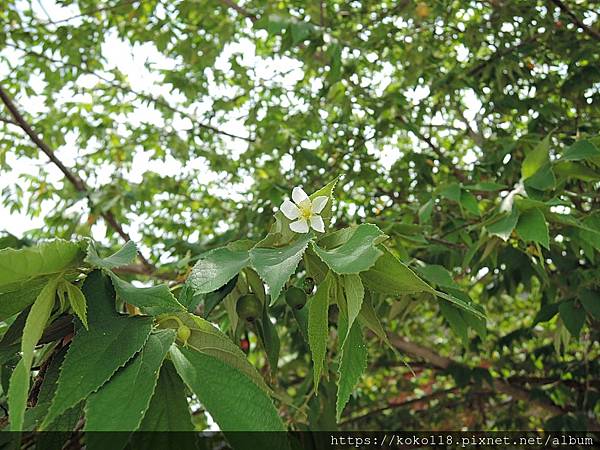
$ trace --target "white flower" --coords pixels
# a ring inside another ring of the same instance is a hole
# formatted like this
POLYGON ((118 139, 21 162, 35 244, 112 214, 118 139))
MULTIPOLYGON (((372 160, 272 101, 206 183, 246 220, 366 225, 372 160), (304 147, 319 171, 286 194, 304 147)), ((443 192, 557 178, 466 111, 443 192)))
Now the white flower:
POLYGON ((328 200, 328 196, 318 196, 312 202, 301 187, 295 187, 292 192, 292 196, 293 202, 286 199, 280 207, 280 211, 290 220, 296 220, 289 225, 291 230, 297 233, 307 233, 311 227, 315 230, 322 233, 325 231, 324 223, 322 218, 319 214, 324 208, 328 200))

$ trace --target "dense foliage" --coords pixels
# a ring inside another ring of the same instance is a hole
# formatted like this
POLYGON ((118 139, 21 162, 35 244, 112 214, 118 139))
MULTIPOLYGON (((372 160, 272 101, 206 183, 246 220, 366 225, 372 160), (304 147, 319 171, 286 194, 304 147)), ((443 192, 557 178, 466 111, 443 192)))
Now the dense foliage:
POLYGON ((0 168, 3 177, 25 164, 38 165, 2 190, 1 200, 7 209, 42 217, 44 225, 19 237, 6 233, 0 242, 0 315, 4 335, 1 341, 3 424, 13 429, 205 429, 209 414, 222 430, 345 429, 585 429, 598 427, 600 380, 600 253, 600 23, 592 1, 352 1, 131 1, 60 0, 56 3, 0 0, 0 168), (315 198, 326 195, 325 232, 294 233, 279 208, 298 184, 315 198), (131 402, 119 410, 115 399, 131 394, 131 402), (138 70, 130 70, 130 49, 138 70))

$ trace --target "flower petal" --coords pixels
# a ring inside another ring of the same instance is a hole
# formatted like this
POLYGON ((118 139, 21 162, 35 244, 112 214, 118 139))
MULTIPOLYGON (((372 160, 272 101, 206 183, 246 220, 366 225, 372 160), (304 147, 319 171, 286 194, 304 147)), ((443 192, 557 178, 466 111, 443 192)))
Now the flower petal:
POLYGON ((328 200, 328 196, 318 196, 313 200, 312 205, 312 209, 313 213, 318 214, 323 210, 326 205, 328 200))
POLYGON ((301 219, 294 222, 290 223, 290 229, 295 232, 303 234, 308 232, 309 228, 308 221, 304 219, 301 219))
POLYGON ((310 221, 312 228, 319 232, 323 233, 325 231, 324 224, 322 217, 316 215, 311 217, 310 221))
POLYGON ((295 187, 292 192, 292 198, 295 203, 298 204, 307 199, 308 199, 308 195, 305 192, 301 187, 295 187))
POLYGON ((284 214, 284 216, 291 220, 297 219, 299 216, 299 212, 298 208, 295 204, 288 200, 285 200, 280 207, 280 211, 284 214))

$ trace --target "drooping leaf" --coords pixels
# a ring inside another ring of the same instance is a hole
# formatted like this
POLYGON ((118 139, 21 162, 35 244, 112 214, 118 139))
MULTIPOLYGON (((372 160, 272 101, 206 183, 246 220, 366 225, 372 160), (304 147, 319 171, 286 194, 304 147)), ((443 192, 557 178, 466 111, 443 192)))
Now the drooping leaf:
POLYGON ((101 258, 98 253, 93 242, 90 240, 85 261, 94 267, 97 268, 108 270, 130 264, 134 261, 137 255, 137 247, 133 241, 129 241, 119 250, 115 253, 105 258, 101 258))
POLYGON ((158 377, 163 360, 175 338, 175 330, 161 330, 151 334, 141 350, 122 368, 117 371, 108 382, 103 385, 100 389, 90 395, 86 404, 86 420, 85 431, 115 431, 132 432, 138 428, 149 405, 158 377))
POLYGON ((256 247, 250 250, 250 258, 253 268, 268 286, 272 304, 277 300, 282 289, 289 278, 295 271, 312 237, 312 233, 306 233, 299 236, 295 241, 284 247, 274 248, 256 247))
POLYGON ((600 320, 600 293, 588 289, 584 289, 579 294, 579 299, 581 303, 587 312, 592 315, 595 319, 600 320))
POLYGON ((22 431, 25 409, 26 409, 30 383, 30 371, 33 360, 35 347, 41 337, 54 305, 58 278, 52 278, 44 287, 40 292, 29 312, 24 328, 21 343, 21 347, 22 357, 12 374, 10 381, 8 395, 8 402, 10 418, 10 427, 11 431, 22 431))
MULTIPOLYGON (((345 294, 347 308, 348 322, 347 326, 348 332, 350 331, 356 318, 359 314, 361 309, 365 292, 360 276, 355 274, 350 274, 342 276, 343 282, 343 287, 345 294)), ((345 335, 344 340, 347 338, 345 335)))
POLYGON ((319 382, 324 365, 328 336, 328 314, 330 290, 332 286, 333 277, 330 273, 319 286, 315 294, 308 302, 308 341, 311 352, 313 364, 314 390, 317 391, 319 382))
POLYGON ((522 213, 519 217, 516 228, 517 232, 524 241, 538 243, 542 245, 546 248, 549 248, 549 236, 548 227, 543 212, 537 208, 532 208, 522 213))
POLYGON ((371 224, 361 224, 355 228, 347 241, 338 247, 330 250, 323 249, 317 245, 313 245, 315 253, 335 272, 339 274, 356 274, 367 270, 375 264, 378 258, 383 254, 376 246, 388 237, 376 226, 371 224))
POLYGON ((250 256, 246 245, 235 245, 235 242, 230 245, 212 250, 202 255, 194 266, 186 283, 198 294, 212 292, 224 285, 250 263, 250 256))
POLYGON ((389 347, 393 349, 393 348, 383 327, 371 302, 370 297, 366 291, 365 295, 358 318, 361 325, 368 328, 381 340, 389 347))
POLYGON ((510 213, 504 216, 487 227, 488 232, 492 235, 499 236, 502 240, 507 241, 517 224, 519 217, 519 212, 516 207, 513 207, 510 213))
POLYGON ((586 318, 585 310, 582 306, 573 300, 562 302, 559 305, 559 314, 565 326, 573 337, 577 338, 585 322, 585 316, 586 318))
POLYGON ((179 348, 175 346, 171 348, 171 359, 178 373, 223 431, 235 449, 277 448, 288 449, 286 434, 281 432, 285 431, 285 427, 268 395, 243 373, 216 358, 189 348, 179 348), (252 439, 238 434, 227 434, 228 431, 265 431, 280 432, 268 434, 256 433, 252 439))
POLYGON ((391 295, 397 295, 421 292, 433 292, 433 288, 421 279, 409 268, 386 249, 380 247, 383 252, 382 256, 378 258, 373 267, 366 271, 361 273, 362 280, 366 287, 376 292, 391 295))
POLYGON ((561 161, 578 161, 583 160, 596 161, 600 161, 600 150, 591 141, 583 139, 576 142, 566 149, 565 150, 562 156, 561 161))
POLYGON ((122 317, 116 312, 114 292, 110 280, 99 271, 94 271, 86 278, 82 290, 88 303, 88 330, 81 327, 77 330, 63 364, 55 397, 41 428, 47 427, 54 419, 98 389, 121 367, 141 349, 150 334, 152 323, 151 318, 133 317, 122 317))
POLYGON ((0 320, 4 320, 23 310, 33 303, 41 291, 48 281, 46 278, 39 278, 32 281, 23 286, 17 286, 10 290, 0 293, 0 320))
POLYGON ((83 253, 78 243, 61 240, 54 240, 35 247, 29 247, 16 250, 11 248, 7 248, 0 250, 0 290, 4 287, 24 282, 39 276, 45 276, 60 272, 70 267, 77 265, 81 260, 83 253))
POLYGON ((356 322, 350 328, 347 339, 344 342, 341 353, 338 371, 339 376, 336 406, 336 417, 339 422, 342 413, 351 395, 353 390, 360 379, 366 368, 367 362, 367 351, 360 326, 356 322))
POLYGON ((443 316, 450 326, 452 330, 461 340, 464 346, 467 347, 468 345, 468 327, 459 309, 452 305, 444 302, 439 303, 440 310, 443 316))
POLYGON ((158 317, 159 328, 172 328, 176 329, 182 324, 190 328, 190 335, 186 343, 186 346, 196 351, 216 358, 231 366, 233 368, 243 373, 256 383, 259 387, 269 393, 270 389, 266 384, 264 380, 254 367, 250 364, 242 350, 235 344, 221 331, 209 322, 196 315, 185 313, 178 313, 158 317))
POLYGON ((110 278, 118 296, 120 298, 127 303, 138 307, 145 313, 151 315, 157 315, 172 312, 177 312, 186 311, 186 308, 178 302, 168 287, 164 284, 148 287, 137 287, 119 278, 115 275, 111 273, 110 278))

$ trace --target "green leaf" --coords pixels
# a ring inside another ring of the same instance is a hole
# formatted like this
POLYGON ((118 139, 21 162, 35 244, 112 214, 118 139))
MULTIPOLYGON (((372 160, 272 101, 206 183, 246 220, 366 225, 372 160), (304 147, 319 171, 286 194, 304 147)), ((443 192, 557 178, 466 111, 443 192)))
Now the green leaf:
POLYGON ((426 265, 417 269, 420 274, 426 279, 430 282, 438 286, 447 287, 455 287, 456 285, 451 273, 446 269, 442 266, 438 265, 426 265))
POLYGON ((193 349, 198 352, 217 358, 237 370, 242 372, 257 384, 259 387, 267 392, 271 391, 262 377, 247 359, 243 351, 235 344, 222 332, 209 322, 196 315, 185 313, 177 313, 158 317, 159 327, 177 329, 182 324, 190 328, 190 335, 185 345, 193 349))
POLYGON ((590 314, 596 319, 600 319, 600 293, 590 290, 586 289, 579 292, 579 299, 581 303, 589 314, 590 314))
POLYGON ((556 184, 556 179, 552 165, 548 162, 541 167, 535 174, 528 178, 525 182, 525 187, 532 188, 542 191, 549 190, 555 188, 556 184))
MULTIPOLYGON (((348 320, 348 333, 350 330, 355 320, 358 316, 362 307, 363 300, 365 292, 360 276, 355 274, 350 274, 342 276, 344 290, 346 299, 348 320)), ((343 342, 347 337, 348 336, 343 336, 343 342)))
POLYGON ((70 242, 62 240, 55 240, 50 242, 42 244, 36 247, 30 247, 17 250, 11 248, 7 248, 0 250, 0 291, 3 286, 13 285, 27 281, 35 277, 54 274, 60 272, 78 264, 81 260, 83 254, 78 243, 70 242))
POLYGON ((108 270, 130 264, 134 261, 137 255, 137 247, 133 241, 129 241, 118 251, 112 255, 105 258, 101 258, 98 253, 93 242, 90 240, 85 261, 94 267, 108 270))
POLYGON ((464 346, 467 347, 468 345, 468 328, 467 324, 461 314, 461 310, 445 302, 439 303, 440 311, 450 326, 453 332, 458 336, 459 336, 464 346))
POLYGON ((463 186, 464 189, 476 191, 487 191, 492 192, 506 189, 506 185, 493 182, 481 182, 475 184, 463 186))
POLYGON ((420 207, 418 211, 419 223, 423 224, 429 222, 435 203, 435 199, 431 198, 424 204, 420 207))
POLYGON ((432 292, 437 296, 449 302, 458 307, 464 311, 474 314, 477 317, 483 320, 486 320, 486 316, 481 308, 481 306, 472 304, 467 302, 463 299, 459 298, 455 295, 439 291, 432 292))
POLYGON ((309 196, 310 199, 313 200, 317 197, 322 196, 327 196, 328 200, 324 208, 321 212, 321 216, 324 222, 326 231, 330 225, 332 216, 334 195, 333 196, 334 190, 339 180, 339 176, 338 176, 326 185, 309 196))
POLYGON ((520 215, 516 228, 516 231, 523 240, 528 242, 530 241, 538 243, 549 249, 549 233, 547 224, 543 212, 538 208, 533 208, 526 211, 520 215))
POLYGON ((271 298, 271 305, 275 302, 279 296, 286 282, 295 271, 312 237, 312 233, 306 233, 298 236, 297 240, 284 247, 274 248, 270 248, 256 247, 250 250, 250 258, 253 268, 269 287, 271 298))
POLYGON ((269 308, 263 308, 263 316, 261 320, 257 322, 257 330, 268 359, 271 374, 274 375, 277 369, 279 359, 280 347, 280 340, 275 327, 271 321, 267 309, 269 308))
POLYGON ((513 207, 510 214, 506 215, 499 220, 486 227, 488 231, 491 235, 499 236, 502 240, 507 241, 511 234, 517 224, 519 217, 519 212, 517 208, 513 207))
MULTIPOLYGON (((179 375, 193 392, 215 421, 223 432, 234 431, 269 431, 282 432, 286 430, 269 396, 242 372, 235 369, 216 358, 187 348, 179 348, 175 346, 171 349, 171 359, 179 375)), ((257 434, 250 439, 245 435, 232 443, 235 449, 246 448, 250 449, 263 448, 286 448, 286 433, 266 434, 257 434)), ((236 435, 226 435, 230 441, 236 435)))
POLYGON ((142 421, 143 416, 149 405, 158 377, 160 368, 167 352, 174 341, 176 334, 174 330, 161 330, 150 335, 142 349, 122 368, 117 371, 108 382, 103 385, 99 390, 89 396, 86 406, 86 420, 85 431, 122 431, 131 432, 136 430, 142 421))
POLYGON ((173 312, 186 311, 186 308, 178 302, 168 287, 164 284, 148 287, 137 287, 119 278, 115 275, 111 273, 109 274, 118 297, 127 303, 138 307, 145 313, 151 315, 156 315, 173 312))
POLYGON ((343 345, 341 353, 338 371, 339 376, 336 406, 336 418, 339 421, 344 408, 348 401, 354 388, 360 379, 366 368, 367 364, 367 352, 360 326, 355 322, 351 327, 348 336, 343 345))
POLYGON ((8 290, 0 294, 0 321, 3 321, 26 308, 35 301, 41 291, 48 281, 47 279, 36 279, 23 286, 14 287, 13 290, 8 290))
POLYGON ((549 162, 550 134, 548 134, 535 148, 527 153, 523 161, 521 169, 522 178, 527 179, 536 173, 544 165, 549 162))
POLYGON ((559 310, 560 316, 565 326, 571 335, 576 338, 578 337, 585 322, 585 318, 586 316, 584 308, 573 300, 562 302, 559 305, 559 310))
POLYGON ((360 274, 366 287, 374 291, 390 295, 397 295, 421 292, 433 292, 433 289, 426 282, 421 279, 409 268, 383 247, 379 247, 383 250, 383 255, 377 260, 372 268, 360 274))
POLYGON ((366 292, 358 318, 359 322, 364 326, 368 328, 381 340, 392 349, 394 348, 389 341, 388 337, 380 322, 376 312, 374 309, 368 292, 366 292))
POLYGON ((453 183, 444 187, 439 190, 439 195, 448 199, 456 202, 460 202, 461 196, 461 186, 457 183, 453 183))
POLYGON ((479 202, 477 200, 474 195, 464 189, 462 192, 461 190, 460 202, 463 208, 472 214, 476 216, 480 216, 479 206, 479 202))
POLYGON ((376 246, 388 237, 377 226, 370 224, 362 224, 356 227, 346 242, 338 247, 331 250, 325 250, 317 245, 313 245, 315 253, 335 272, 339 274, 355 274, 367 270, 373 266, 382 253, 376 246))
POLYGON ((70 304, 73 310, 79 318, 86 329, 88 328, 87 315, 87 306, 85 297, 79 287, 69 282, 65 282, 64 286, 66 290, 70 304))
POLYGON ((193 289, 195 293, 208 293, 216 290, 224 285, 249 264, 250 256, 247 248, 240 248, 233 243, 227 246, 215 249, 203 254, 194 266, 186 283, 193 289))
POLYGON ((186 387, 170 361, 166 360, 163 364, 160 370, 159 378, 148 408, 139 427, 140 431, 164 432, 175 431, 193 431, 193 426, 191 422, 189 407, 186 396, 186 387))
POLYGON ((328 322, 328 315, 330 291, 333 279, 332 275, 328 274, 325 279, 319 286, 315 294, 308 302, 308 341, 311 352, 313 364, 314 390, 317 391, 319 382, 324 364, 329 331, 328 322))
POLYGON ((562 156, 561 161, 578 161, 582 160, 595 161, 600 161, 600 151, 591 141, 587 140, 581 140, 576 142, 566 149, 565 150, 562 156))
POLYGON ((40 292, 33 305, 27 317, 22 335, 21 348, 22 356, 11 376, 8 393, 8 400, 10 423, 10 427, 11 431, 21 431, 23 426, 24 416, 29 392, 30 378, 30 371, 33 360, 35 347, 43 334, 44 328, 49 318, 54 305, 58 278, 49 281, 40 292))
POLYGON ((116 312, 114 292, 110 280, 99 271, 93 271, 86 279, 83 286, 83 292, 87 300, 89 329, 79 328, 74 337, 62 367, 57 390, 47 415, 40 428, 45 428, 58 416, 87 397, 98 389, 121 367, 139 351, 148 339, 152 326, 152 319, 139 317, 122 317, 116 312))

